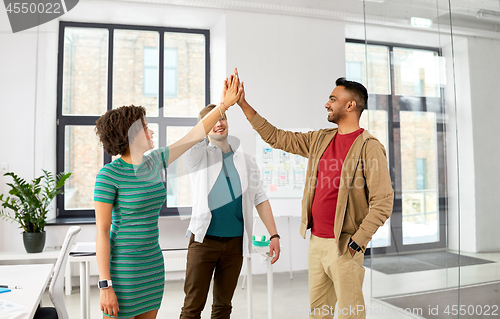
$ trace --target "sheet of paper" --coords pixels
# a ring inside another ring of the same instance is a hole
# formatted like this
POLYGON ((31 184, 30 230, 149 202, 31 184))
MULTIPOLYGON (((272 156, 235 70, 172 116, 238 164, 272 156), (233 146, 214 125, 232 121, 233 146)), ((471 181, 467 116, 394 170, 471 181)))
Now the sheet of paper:
POLYGON ((26 308, 26 307, 9 301, 2 299, 0 299, 0 316, 1 316, 10 312, 26 308))
POLYGON ((95 255, 96 249, 96 243, 94 242, 77 242, 72 248, 70 252, 70 255, 75 256, 84 256, 95 255))

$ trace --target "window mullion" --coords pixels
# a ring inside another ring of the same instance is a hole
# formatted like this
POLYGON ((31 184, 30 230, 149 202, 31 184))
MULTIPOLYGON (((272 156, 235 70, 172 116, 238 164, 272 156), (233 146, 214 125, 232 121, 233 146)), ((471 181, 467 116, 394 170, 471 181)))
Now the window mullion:
MULTIPOLYGON (((165 32, 159 32, 159 68, 158 72, 159 80, 158 96, 159 118, 163 119, 164 96, 164 50, 165 52, 164 43, 165 43, 164 38, 165 32)), ((161 143, 160 141, 160 145, 166 145, 161 143)))
POLYGON ((107 87, 107 110, 111 110, 112 108, 113 84, 113 66, 114 44, 114 30, 113 28, 109 28, 108 45, 108 66, 107 87))
POLYGON ((205 37, 205 77, 207 80, 205 83, 205 105, 208 105, 210 102, 210 38, 208 35, 208 31, 204 33, 205 37))
MULTIPOLYGON (((107 77, 107 109, 108 111, 112 109, 113 83, 113 66, 114 44, 114 29, 110 27, 108 30, 109 33, 108 38, 108 54, 107 77)), ((112 157, 103 150, 103 165, 109 164, 112 160, 112 157)))

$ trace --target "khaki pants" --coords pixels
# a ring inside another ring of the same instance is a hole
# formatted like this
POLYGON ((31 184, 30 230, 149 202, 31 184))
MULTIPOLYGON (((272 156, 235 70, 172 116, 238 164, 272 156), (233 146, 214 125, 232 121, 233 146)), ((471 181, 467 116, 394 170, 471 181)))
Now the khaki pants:
POLYGON ((231 302, 241 269, 243 260, 242 253, 242 237, 238 237, 228 238, 221 241, 212 239, 205 237, 203 243, 195 242, 193 234, 189 243, 188 249, 186 275, 184 290, 186 294, 180 317, 182 319, 200 318, 201 313, 204 308, 209 290, 210 283, 213 274, 214 279, 213 294, 213 301, 211 319, 225 319, 230 318, 232 307, 231 302))
POLYGON ((363 253, 358 252, 352 257, 349 250, 341 256, 338 256, 338 248, 335 239, 331 238, 322 238, 311 235, 309 250, 309 288, 310 310, 310 318, 320 319, 329 318, 333 318, 334 314, 338 314, 338 319, 366 318, 365 307, 362 291, 362 286, 364 278, 364 267, 362 266, 364 257, 363 253), (338 303, 337 308, 335 308, 337 301, 338 303))

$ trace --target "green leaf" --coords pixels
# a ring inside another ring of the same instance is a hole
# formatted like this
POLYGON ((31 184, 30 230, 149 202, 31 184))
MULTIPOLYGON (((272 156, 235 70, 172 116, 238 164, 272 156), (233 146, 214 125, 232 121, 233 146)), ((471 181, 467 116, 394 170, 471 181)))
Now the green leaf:
POLYGON ((0 202, 2 207, 13 211, 5 210, 0 211, 0 218, 18 222, 21 228, 26 232, 42 232, 46 223, 46 219, 48 211, 47 207, 56 196, 64 192, 62 188, 65 182, 72 173, 61 173, 57 175, 56 180, 50 172, 43 170, 43 175, 33 179, 30 184, 12 172, 5 173, 4 176, 9 176, 13 178, 13 183, 6 183, 10 188, 9 193, 11 196, 4 198, 3 194, 0 194, 0 202))
POLYGON ((69 173, 63 174, 65 173, 59 173, 57 177, 58 181, 56 185, 56 189, 61 188, 63 185, 64 187, 65 182, 72 174, 73 173, 69 173))

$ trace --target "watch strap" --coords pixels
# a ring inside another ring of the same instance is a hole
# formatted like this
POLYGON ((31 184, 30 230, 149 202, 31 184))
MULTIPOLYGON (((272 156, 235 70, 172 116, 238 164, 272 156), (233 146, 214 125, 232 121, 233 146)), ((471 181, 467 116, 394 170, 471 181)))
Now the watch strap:
POLYGON ((355 251, 360 252, 362 251, 361 247, 354 241, 353 241, 351 237, 349 244, 349 247, 355 251))

